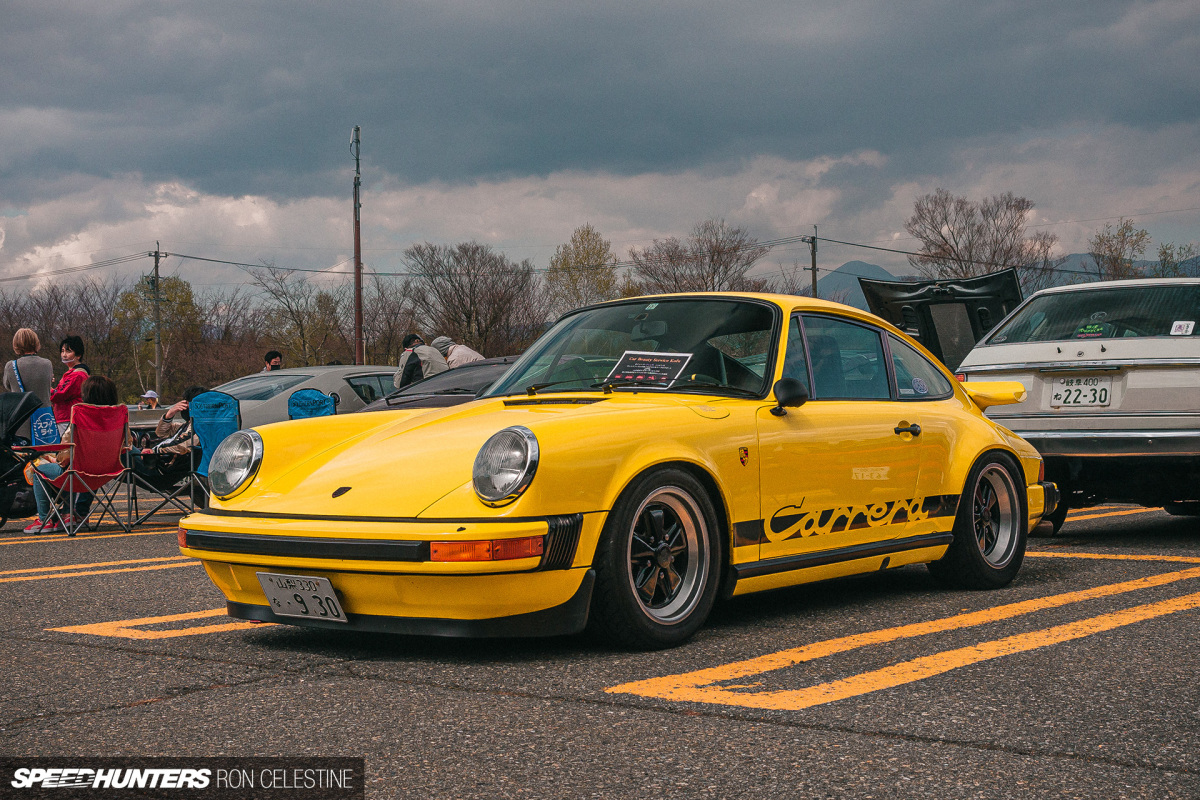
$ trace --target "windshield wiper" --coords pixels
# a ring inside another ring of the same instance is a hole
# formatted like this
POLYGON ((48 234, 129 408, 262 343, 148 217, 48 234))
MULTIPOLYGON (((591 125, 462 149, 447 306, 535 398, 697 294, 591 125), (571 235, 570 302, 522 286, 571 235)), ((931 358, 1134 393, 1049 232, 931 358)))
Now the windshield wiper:
POLYGON ((632 386, 647 386, 659 388, 665 388, 661 382, 642 380, 631 379, 627 380, 606 380, 598 383, 592 384, 590 388, 597 389, 595 388, 603 389, 606 394, 611 393, 612 389, 616 388, 632 386))
MULTIPOLYGON (((571 383, 579 383, 586 379, 575 378, 556 381, 532 384, 524 389, 529 396, 534 396, 540 390, 553 386, 571 383)), ((595 388, 594 384, 591 388, 595 388)), ((580 387, 581 389, 586 387, 580 387)))
POLYGON ((707 382, 679 381, 672 387, 673 389, 684 388, 710 388, 735 393, 740 396, 753 397, 758 397, 760 392, 719 383, 707 382))

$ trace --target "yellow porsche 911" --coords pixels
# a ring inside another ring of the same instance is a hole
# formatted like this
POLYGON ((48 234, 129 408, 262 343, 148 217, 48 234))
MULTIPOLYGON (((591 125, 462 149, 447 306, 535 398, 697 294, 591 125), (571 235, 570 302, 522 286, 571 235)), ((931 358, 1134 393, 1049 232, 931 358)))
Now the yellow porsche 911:
POLYGON ((968 588, 997 588, 1010 582, 1022 564, 1028 530, 1058 503, 1054 484, 1042 482, 1042 460, 1034 448, 981 413, 988 405, 1019 402, 1025 393, 1020 383, 959 383, 918 344, 875 316, 842 305, 787 295, 696 294, 635 298, 586 307, 563 316, 480 398, 454 408, 386 411, 279 423, 234 433, 216 449, 209 467, 212 507, 183 519, 179 535, 183 554, 201 559, 234 617, 325 628, 455 636, 567 635, 590 625, 622 646, 649 648, 680 644, 700 627, 718 598, 923 562, 945 584, 968 588))

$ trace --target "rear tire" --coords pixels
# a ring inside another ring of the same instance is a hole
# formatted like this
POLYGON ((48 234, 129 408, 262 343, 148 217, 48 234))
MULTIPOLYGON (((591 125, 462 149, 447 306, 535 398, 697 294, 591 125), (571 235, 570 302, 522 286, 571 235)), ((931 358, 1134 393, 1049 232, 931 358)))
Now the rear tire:
POLYGON ((638 478, 622 493, 606 522, 596 556, 596 581, 591 617, 592 628, 607 640, 624 647, 649 650, 675 646, 690 638, 706 620, 717 595, 721 551, 716 513, 704 487, 689 473, 671 468, 653 471, 638 478))
POLYGON ((944 585, 966 589, 997 589, 1013 581, 1023 561, 1028 533, 1028 520, 1025 504, 1024 483, 1015 477, 1023 474, 1011 459, 1001 454, 988 454, 976 463, 969 474, 959 505, 954 528, 954 539, 943 558, 928 565, 930 572, 944 585))
POLYGON ((1044 521, 1051 523, 1052 528, 1049 535, 1053 536, 1057 534, 1064 524, 1069 508, 1064 495, 1060 500, 1060 502, 1053 513, 1044 517, 1044 521))

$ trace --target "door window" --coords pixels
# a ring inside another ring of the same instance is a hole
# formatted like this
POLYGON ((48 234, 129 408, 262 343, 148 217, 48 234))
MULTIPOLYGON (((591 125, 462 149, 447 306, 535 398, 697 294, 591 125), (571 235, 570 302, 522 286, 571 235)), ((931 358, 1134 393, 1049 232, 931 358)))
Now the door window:
POLYGON ((811 388, 811 381, 808 373, 807 362, 803 339, 803 331, 799 317, 794 317, 789 328, 783 373, 782 377, 799 380, 807 388, 811 388))
POLYGON ((945 375, 916 350, 895 336, 889 335, 889 344, 896 377, 899 400, 924 400, 943 399, 952 395, 952 385, 945 375))
POLYGON ((828 317, 805 315, 804 320, 804 334, 807 342, 813 381, 811 392, 814 399, 860 399, 883 400, 891 398, 880 332, 870 327, 828 317))

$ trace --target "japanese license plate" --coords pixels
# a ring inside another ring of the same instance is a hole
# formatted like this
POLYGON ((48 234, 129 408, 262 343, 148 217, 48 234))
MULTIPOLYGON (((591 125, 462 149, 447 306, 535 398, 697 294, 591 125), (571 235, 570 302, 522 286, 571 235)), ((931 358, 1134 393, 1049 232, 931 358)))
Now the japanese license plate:
POLYGON ((1054 380, 1050 403, 1050 407, 1070 407, 1107 406, 1111 403, 1112 389, 1112 377, 1059 377, 1054 380))
POLYGON ((272 610, 277 615, 347 623, 345 614, 341 607, 331 582, 327 578, 257 572, 257 576, 272 610))

